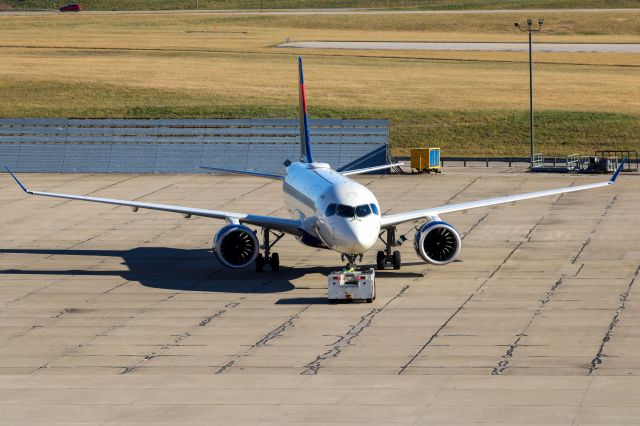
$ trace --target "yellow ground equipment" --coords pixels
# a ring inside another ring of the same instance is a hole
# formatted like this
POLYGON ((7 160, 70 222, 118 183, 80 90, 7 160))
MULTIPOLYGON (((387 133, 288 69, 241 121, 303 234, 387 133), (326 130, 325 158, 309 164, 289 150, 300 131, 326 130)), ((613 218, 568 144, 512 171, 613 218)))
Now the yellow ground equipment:
POLYGON ((411 168, 416 170, 420 173, 425 172, 430 173, 432 172, 439 173, 440 165, 440 147, 435 148, 411 148, 411 168))

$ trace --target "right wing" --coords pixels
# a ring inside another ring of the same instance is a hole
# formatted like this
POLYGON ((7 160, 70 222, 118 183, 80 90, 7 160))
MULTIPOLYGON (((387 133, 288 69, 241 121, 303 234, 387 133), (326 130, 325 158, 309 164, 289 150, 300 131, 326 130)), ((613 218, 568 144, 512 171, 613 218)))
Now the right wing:
POLYGON ((626 158, 621 161, 621 162, 616 170, 608 181, 576 186, 519 194, 492 198, 464 203, 445 205, 433 208, 388 215, 384 215, 381 219, 381 228, 388 228, 401 223, 415 221, 442 214, 470 209, 495 205, 529 199, 554 195, 608 186, 614 184, 618 175, 623 168, 626 158))
POLYGON ((194 216, 199 216, 225 220, 229 222, 236 222, 265 227, 295 235, 299 235, 301 232, 302 221, 298 220, 269 216, 265 216, 234 212, 203 209, 169 205, 104 198, 69 194, 64 194, 34 191, 27 189, 9 169, 5 167, 24 192, 28 194, 75 200, 85 201, 116 205, 132 207, 136 212, 138 208, 163 211, 182 214, 187 217, 194 216))

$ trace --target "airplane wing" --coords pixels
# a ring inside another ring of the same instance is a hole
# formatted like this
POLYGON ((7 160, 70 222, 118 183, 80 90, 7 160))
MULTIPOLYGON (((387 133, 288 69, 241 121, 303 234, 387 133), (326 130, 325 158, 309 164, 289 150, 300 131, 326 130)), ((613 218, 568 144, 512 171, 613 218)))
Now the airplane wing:
POLYGON ((284 179, 284 176, 275 174, 260 172, 242 170, 225 168, 214 167, 206 166, 198 166, 199 168, 221 173, 230 173, 247 175, 254 176, 262 177, 281 180, 284 179))
POLYGON ((621 163, 608 181, 576 186, 512 195, 456 204, 444 205, 438 207, 388 215, 384 215, 381 219, 381 228, 388 228, 401 223, 415 221, 429 217, 447 213, 466 210, 474 208, 483 207, 529 199, 597 188, 612 185, 615 181, 623 166, 626 158, 621 161, 621 163))
POLYGON ((347 176, 361 174, 376 171, 388 169, 395 167, 399 167, 405 164, 401 162, 397 162, 399 163, 395 163, 377 166, 370 167, 366 168, 350 170, 343 171, 339 172, 344 176, 347 176))
POLYGON ((34 191, 27 189, 22 183, 9 169, 5 167, 24 192, 28 194, 46 196, 50 197, 74 200, 86 201, 132 207, 135 212, 140 208, 145 209, 157 210, 182 214, 186 217, 197 216, 226 220, 230 222, 238 222, 256 226, 265 227, 295 235, 299 235, 301 231, 302 222, 298 220, 269 216, 265 216, 234 212, 203 209, 161 204, 122 200, 69 194, 63 194, 46 192, 34 191))

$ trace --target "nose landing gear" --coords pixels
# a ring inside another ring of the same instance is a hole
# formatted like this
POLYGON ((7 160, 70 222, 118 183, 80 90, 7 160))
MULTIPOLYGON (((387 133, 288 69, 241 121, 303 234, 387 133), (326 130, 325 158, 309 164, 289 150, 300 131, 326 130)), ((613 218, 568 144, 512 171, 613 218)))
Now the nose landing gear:
POLYGON ((405 239, 403 234, 397 242, 396 239, 396 227, 392 227, 385 230, 380 234, 379 238, 385 245, 385 251, 377 251, 376 265, 376 269, 383 270, 390 266, 395 270, 399 270, 401 267, 401 254, 398 250, 392 251, 393 246, 394 247, 400 246, 405 239), (382 236, 386 233, 386 239, 382 240, 382 236))
POLYGON ((361 262, 363 258, 363 254, 342 254, 341 256, 341 260, 343 261, 347 258, 347 263, 345 267, 345 268, 350 270, 356 268, 356 260, 360 261, 361 262))
POLYGON ((271 249, 284 235, 284 233, 276 233, 267 228, 263 228, 263 244, 261 247, 264 251, 264 253, 259 253, 256 258, 255 264, 256 272, 263 272, 264 267, 267 265, 271 267, 272 272, 278 272, 280 264, 279 259, 279 253, 271 253, 271 249), (275 240, 270 243, 270 237, 271 235, 275 236, 275 240))

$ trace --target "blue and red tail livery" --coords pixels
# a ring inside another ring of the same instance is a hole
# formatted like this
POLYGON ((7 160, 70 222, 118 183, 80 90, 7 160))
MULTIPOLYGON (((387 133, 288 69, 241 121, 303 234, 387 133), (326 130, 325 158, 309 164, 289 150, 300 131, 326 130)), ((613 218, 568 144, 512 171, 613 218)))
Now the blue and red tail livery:
POLYGON ((300 133, 301 155, 301 162, 313 163, 313 159, 310 144, 310 138, 308 122, 308 115, 303 73, 302 58, 298 57, 299 73, 299 95, 300 109, 299 113, 300 117, 300 133))

